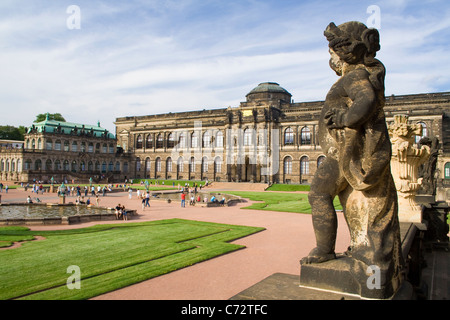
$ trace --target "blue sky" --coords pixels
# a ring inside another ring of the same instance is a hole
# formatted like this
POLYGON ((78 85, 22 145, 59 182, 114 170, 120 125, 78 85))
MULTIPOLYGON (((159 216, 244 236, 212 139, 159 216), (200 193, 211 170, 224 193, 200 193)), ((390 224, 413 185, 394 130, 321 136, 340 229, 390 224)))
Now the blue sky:
POLYGON ((100 120, 102 126, 113 132, 115 128, 113 123, 117 117, 220 108, 239 106, 245 95, 260 83, 270 81, 277 82, 291 93, 296 102, 323 100, 330 86, 338 79, 328 66, 328 50, 323 31, 330 22, 338 24, 353 20, 369 24, 380 23, 381 50, 377 56, 387 67, 386 95, 450 91, 450 4, 448 0, 421 1, 411 0, 364 1, 350 0, 341 1, 257 0, 134 0, 128 1, 46 0, 2 0, 0 4, 0 83, 1 125, 30 126, 38 113, 59 112, 70 122, 95 124, 100 120), (67 9, 71 4, 80 8, 80 29, 68 29, 67 20, 72 21, 67 9), (381 11, 376 20, 369 20, 374 15, 367 9, 375 4, 381 11))

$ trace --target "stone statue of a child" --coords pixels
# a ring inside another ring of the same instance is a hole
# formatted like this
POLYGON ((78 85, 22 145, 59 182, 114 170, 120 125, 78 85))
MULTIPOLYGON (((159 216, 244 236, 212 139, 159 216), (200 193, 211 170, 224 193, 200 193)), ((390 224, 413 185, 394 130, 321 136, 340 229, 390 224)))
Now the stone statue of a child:
POLYGON ((384 87, 385 69, 382 63, 374 57, 380 48, 378 30, 370 29, 360 22, 348 22, 338 26, 332 23, 326 28, 324 34, 329 42, 330 66, 340 77, 327 94, 319 124, 319 142, 327 158, 318 168, 312 183, 309 199, 312 209, 312 217, 317 246, 300 263, 305 264, 322 263, 336 258, 335 247, 337 228, 337 218, 333 203, 335 196, 339 197, 351 235, 351 244, 345 255, 353 258, 356 277, 362 282, 367 278, 366 271, 368 266, 374 265, 380 268, 386 286, 394 290, 399 286, 402 263, 398 216, 397 195, 390 169, 391 147, 383 109, 384 105, 384 87))

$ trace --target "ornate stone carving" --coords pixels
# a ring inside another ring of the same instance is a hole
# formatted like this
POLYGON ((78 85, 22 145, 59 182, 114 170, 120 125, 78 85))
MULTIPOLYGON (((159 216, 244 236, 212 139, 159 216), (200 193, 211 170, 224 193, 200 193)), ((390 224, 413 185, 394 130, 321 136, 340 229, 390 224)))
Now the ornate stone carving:
POLYGON ((418 177, 419 166, 428 160, 430 153, 430 148, 425 145, 418 148, 414 144, 414 138, 422 134, 422 124, 408 124, 408 116, 404 115, 396 115, 394 118, 394 123, 389 126, 389 133, 392 144, 392 151, 391 168, 398 194, 399 212, 399 220, 409 222, 422 222, 422 212, 421 207, 415 202, 415 196, 422 183, 422 178, 418 177))

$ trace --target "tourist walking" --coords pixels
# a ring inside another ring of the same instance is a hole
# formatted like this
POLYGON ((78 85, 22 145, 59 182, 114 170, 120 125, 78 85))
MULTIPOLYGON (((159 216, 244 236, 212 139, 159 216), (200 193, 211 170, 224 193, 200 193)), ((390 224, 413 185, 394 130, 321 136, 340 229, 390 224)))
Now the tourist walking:
POLYGON ((187 194, 183 193, 181 195, 181 207, 185 207, 185 201, 186 195, 187 194))
POLYGON ((145 198, 145 206, 146 206, 150 207, 149 200, 150 200, 150 196, 149 192, 147 192, 145 198))

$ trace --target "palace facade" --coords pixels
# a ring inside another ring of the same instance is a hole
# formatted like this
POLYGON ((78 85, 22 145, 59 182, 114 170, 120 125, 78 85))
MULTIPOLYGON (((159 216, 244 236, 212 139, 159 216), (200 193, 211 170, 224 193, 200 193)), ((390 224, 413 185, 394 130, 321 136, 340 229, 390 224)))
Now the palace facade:
MULTIPOLYGON (((291 94, 277 83, 267 82, 258 85, 246 95, 246 100, 236 107, 185 112, 116 118, 116 137, 101 127, 48 120, 34 124, 28 129, 22 148, 2 143, 0 151, 0 179, 19 182, 48 181, 53 177, 56 181, 88 181, 91 177, 97 181, 122 181, 135 178, 224 181, 264 183, 310 183, 317 168, 326 155, 322 151, 317 138, 318 122, 324 101, 294 103, 291 94)), ((395 115, 408 115, 408 122, 421 124, 423 129, 422 136, 416 138, 416 143, 423 137, 437 138, 439 142, 435 174, 438 187, 450 189, 450 92, 392 96, 386 97, 385 113, 387 124, 393 123, 395 115)))
MULTIPOLYGON (((291 94, 277 83, 268 82, 260 84, 246 95, 246 102, 241 102, 239 107, 197 111, 117 118, 115 124, 118 145, 131 157, 130 176, 138 178, 195 180, 279 183, 310 183, 317 168, 326 155, 322 151, 317 138, 318 121, 324 101, 294 103, 291 94)), ((396 114, 406 114, 411 123, 421 123, 423 130, 422 136, 416 137, 416 143, 423 137, 435 137, 440 141, 436 171, 436 177, 442 185, 450 186, 450 92, 394 96, 386 97, 385 113, 387 124, 393 123, 396 114)))
POLYGON ((45 183, 50 183, 51 179, 56 182, 72 181, 87 182, 91 177, 93 181, 120 179, 120 174, 124 169, 117 152, 116 137, 104 129, 100 127, 100 123, 96 126, 49 120, 48 115, 46 119, 29 127, 25 135, 25 139, 21 144, 5 141, 0 148, 0 179, 4 181, 26 182, 41 181, 45 183))

